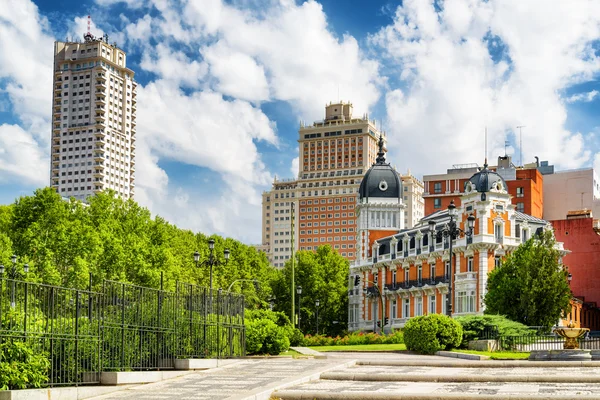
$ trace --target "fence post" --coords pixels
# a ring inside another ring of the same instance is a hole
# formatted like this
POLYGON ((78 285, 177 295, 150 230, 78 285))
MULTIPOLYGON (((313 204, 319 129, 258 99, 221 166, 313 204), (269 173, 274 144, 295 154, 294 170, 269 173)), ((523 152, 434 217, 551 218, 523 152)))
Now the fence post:
POLYGON ((88 318, 91 328, 92 314, 92 310, 93 306, 92 299, 92 278, 93 276, 91 272, 89 273, 88 294, 89 299, 88 304, 88 318))
POLYGON ((3 286, 4 278, 0 277, 0 330, 3 329, 3 325, 2 321, 3 321, 2 317, 3 301, 2 301, 4 297, 3 296, 3 286))
POLYGON ((27 321, 28 309, 27 305, 28 301, 28 283, 25 281, 24 305, 24 336, 26 340, 27 334, 27 321))
POLYGON ((78 351, 79 345, 78 347, 79 341, 79 324, 80 304, 79 302, 80 294, 79 290, 76 290, 76 304, 75 327, 75 355, 74 359, 75 363, 75 386, 78 386, 79 378, 79 356, 78 351))
MULTIPOLYGON (((221 358, 220 337, 220 307, 221 295, 221 291, 220 289, 217 293, 217 322, 216 326, 217 334, 217 359, 221 358)), ((211 301, 212 303, 212 299, 211 297, 211 301)))
POLYGON ((121 328, 122 328, 121 349, 121 369, 124 368, 125 364, 125 286, 122 282, 121 284, 122 290, 122 300, 121 298, 122 305, 121 328))

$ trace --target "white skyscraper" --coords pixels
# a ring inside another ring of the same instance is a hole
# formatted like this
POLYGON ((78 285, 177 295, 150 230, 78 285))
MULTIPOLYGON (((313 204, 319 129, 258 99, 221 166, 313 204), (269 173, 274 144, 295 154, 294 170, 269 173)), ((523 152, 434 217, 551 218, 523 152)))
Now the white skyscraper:
POLYGON ((107 37, 95 38, 88 31, 83 42, 55 42, 54 57, 51 185, 60 195, 83 200, 101 191, 110 189, 126 200, 134 196, 135 182, 136 96, 137 83, 133 80, 134 72, 126 67, 126 53, 114 44, 109 44, 107 37))

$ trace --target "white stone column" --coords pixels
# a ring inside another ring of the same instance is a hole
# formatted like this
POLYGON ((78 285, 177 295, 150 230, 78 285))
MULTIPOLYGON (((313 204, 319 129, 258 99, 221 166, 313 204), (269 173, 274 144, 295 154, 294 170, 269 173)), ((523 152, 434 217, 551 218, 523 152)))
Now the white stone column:
POLYGON ((488 250, 487 249, 483 250, 479 250, 479 269, 478 273, 479 283, 479 297, 477 305, 477 312, 483 313, 485 310, 485 305, 482 306, 483 299, 487 289, 488 262, 488 250))

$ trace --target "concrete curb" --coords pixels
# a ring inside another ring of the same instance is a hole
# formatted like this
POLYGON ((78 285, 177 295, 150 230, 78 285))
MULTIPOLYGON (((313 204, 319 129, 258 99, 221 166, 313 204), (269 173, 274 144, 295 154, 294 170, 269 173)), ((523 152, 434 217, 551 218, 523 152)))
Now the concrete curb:
POLYGON ((321 380, 386 382, 440 382, 447 383, 458 382, 462 383, 475 382, 500 382, 525 383, 600 383, 600 376, 578 376, 562 374, 563 375, 517 375, 513 376, 485 375, 471 375, 467 374, 453 375, 440 375, 408 374, 387 373, 379 374, 336 372, 329 372, 321 375, 321 380))
POLYGON ((433 400, 456 399, 493 400, 503 399, 516 400, 546 400, 550 398, 553 400, 569 400, 592 399, 598 399, 598 396, 574 395, 551 395, 549 398, 548 394, 502 394, 501 397, 497 395, 458 393, 430 394, 413 394, 398 392, 349 392, 323 393, 316 391, 310 391, 289 390, 274 393, 273 399, 294 400, 362 400, 368 399, 371 400, 433 400))
POLYGON ((517 368, 546 367, 600 367, 600 362, 596 361, 530 361, 508 360, 492 360, 470 361, 460 361, 457 359, 456 361, 448 360, 449 361, 426 360, 397 360, 399 361, 391 360, 373 361, 365 360, 357 361, 355 365, 372 366, 414 366, 462 368, 517 368))
POLYGON ((356 360, 353 360, 333 365, 329 365, 310 372, 309 375, 299 377, 292 377, 280 382, 274 386, 267 389, 263 388, 256 389, 249 394, 240 395, 236 395, 228 398, 228 400, 266 400, 271 399, 275 391, 287 388, 288 387, 320 379, 321 375, 322 374, 331 370, 346 367, 352 366, 356 364, 356 360))
POLYGON ((324 357, 326 356, 322 353, 312 349, 305 347, 298 346, 294 346, 289 348, 303 355, 308 355, 318 357, 316 356, 322 357, 320 356, 324 357))
POLYGON ((120 391, 132 386, 122 385, 124 386, 90 386, 70 387, 56 388, 34 389, 10 390, 0 391, 0 400, 39 400, 86 399, 105 395, 120 391))
POLYGON ((465 353, 456 352, 444 351, 439 351, 435 353, 435 355, 444 357, 457 358, 469 360, 488 360, 491 358, 488 356, 480 355, 465 353))

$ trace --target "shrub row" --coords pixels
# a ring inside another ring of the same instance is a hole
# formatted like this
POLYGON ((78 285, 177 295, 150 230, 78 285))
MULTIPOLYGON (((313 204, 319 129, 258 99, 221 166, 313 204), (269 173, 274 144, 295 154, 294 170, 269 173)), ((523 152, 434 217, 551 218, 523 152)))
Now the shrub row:
POLYGON ((502 315, 470 315, 455 318, 455 320, 461 324, 463 328, 463 339, 460 347, 466 348, 469 341, 476 340, 484 338, 485 332, 490 330, 490 328, 497 328, 497 334, 500 336, 531 336, 536 334, 536 331, 529 329, 526 325, 510 320, 502 315))
POLYGON ((403 331, 397 330, 388 335, 382 335, 375 333, 354 332, 342 337, 329 337, 321 335, 316 335, 314 336, 308 335, 304 337, 303 346, 318 346, 353 345, 376 344, 399 344, 404 343, 403 331))

